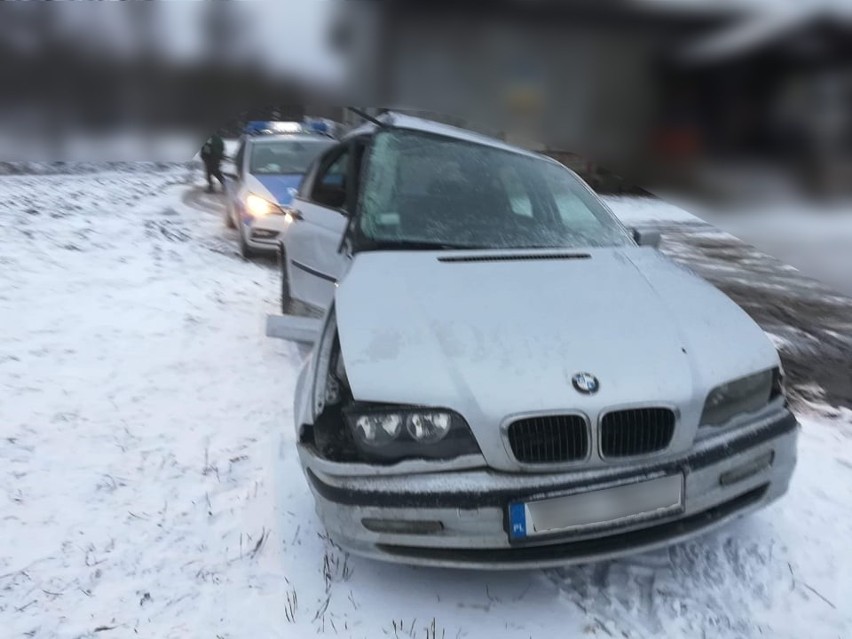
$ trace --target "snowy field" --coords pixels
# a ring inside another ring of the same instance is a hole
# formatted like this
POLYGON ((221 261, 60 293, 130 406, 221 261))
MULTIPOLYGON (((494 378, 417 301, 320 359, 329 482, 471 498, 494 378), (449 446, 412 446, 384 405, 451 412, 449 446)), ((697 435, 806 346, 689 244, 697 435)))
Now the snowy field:
MULTIPOLYGON (((0 177, 0 633, 0 637, 49 637, 258 638, 328 636, 378 638, 537 637, 852 637, 852 414, 844 407, 801 414, 800 461, 788 496, 768 509, 693 542, 623 560, 558 570, 495 573, 416 569, 349 557, 325 538, 294 451, 291 400, 300 357, 297 347, 263 336, 263 319, 277 304, 277 277, 271 262, 246 262, 237 257, 235 239, 221 222, 218 196, 201 195, 178 168, 172 171, 0 177)), ((683 213, 661 203, 620 199, 612 205, 625 219, 684 221, 683 213)), ((687 244, 666 244, 688 263, 687 244)))

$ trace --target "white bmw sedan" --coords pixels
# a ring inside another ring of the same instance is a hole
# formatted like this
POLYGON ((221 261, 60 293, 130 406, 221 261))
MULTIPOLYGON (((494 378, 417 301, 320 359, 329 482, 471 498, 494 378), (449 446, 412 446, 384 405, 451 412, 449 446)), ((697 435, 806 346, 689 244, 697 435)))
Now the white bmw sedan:
POLYGON ((696 535, 765 505, 785 494, 795 464, 798 423, 785 402, 778 352, 747 314, 715 288, 665 258, 644 238, 627 230, 576 175, 552 160, 463 130, 389 113, 378 122, 355 131, 315 162, 293 202, 295 220, 283 237, 284 297, 321 308, 325 315, 298 384, 294 410, 299 455, 320 516, 332 538, 353 552, 393 561, 468 567, 527 567, 591 561, 662 546, 696 535))

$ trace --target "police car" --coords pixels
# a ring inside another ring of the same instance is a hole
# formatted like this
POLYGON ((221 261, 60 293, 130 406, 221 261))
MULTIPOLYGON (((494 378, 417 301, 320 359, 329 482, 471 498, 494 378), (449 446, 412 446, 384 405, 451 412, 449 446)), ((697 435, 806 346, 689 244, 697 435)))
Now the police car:
POLYGON ((256 253, 276 250, 280 236, 289 223, 289 207, 307 169, 318 155, 335 144, 335 140, 315 126, 294 122, 250 122, 234 157, 234 169, 227 186, 225 221, 228 227, 237 229, 240 252, 245 257, 250 257, 256 253))

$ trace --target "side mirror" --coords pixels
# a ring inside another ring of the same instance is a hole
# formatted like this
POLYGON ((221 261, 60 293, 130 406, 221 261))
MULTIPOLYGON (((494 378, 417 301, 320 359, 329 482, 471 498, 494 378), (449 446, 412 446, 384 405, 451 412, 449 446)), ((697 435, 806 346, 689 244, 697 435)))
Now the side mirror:
POLYGON ((658 248, 661 240, 661 234, 658 230, 653 230, 633 228, 632 231, 633 238, 639 246, 646 246, 654 248, 658 248))

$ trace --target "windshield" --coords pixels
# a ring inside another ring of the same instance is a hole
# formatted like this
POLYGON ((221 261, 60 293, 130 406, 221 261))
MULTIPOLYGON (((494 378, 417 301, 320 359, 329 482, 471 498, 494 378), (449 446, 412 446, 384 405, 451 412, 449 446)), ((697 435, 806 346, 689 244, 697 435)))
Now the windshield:
POLYGON ((359 233, 367 244, 381 246, 407 245, 429 248, 570 248, 633 245, 630 236, 599 200, 568 170, 548 160, 470 142, 413 131, 396 129, 380 132, 375 136, 362 193, 359 233))
POLYGON ((316 140, 281 140, 261 142, 255 142, 252 146, 249 170, 251 174, 262 175, 299 174, 304 173, 314 158, 334 144, 334 140, 318 139, 316 140))

